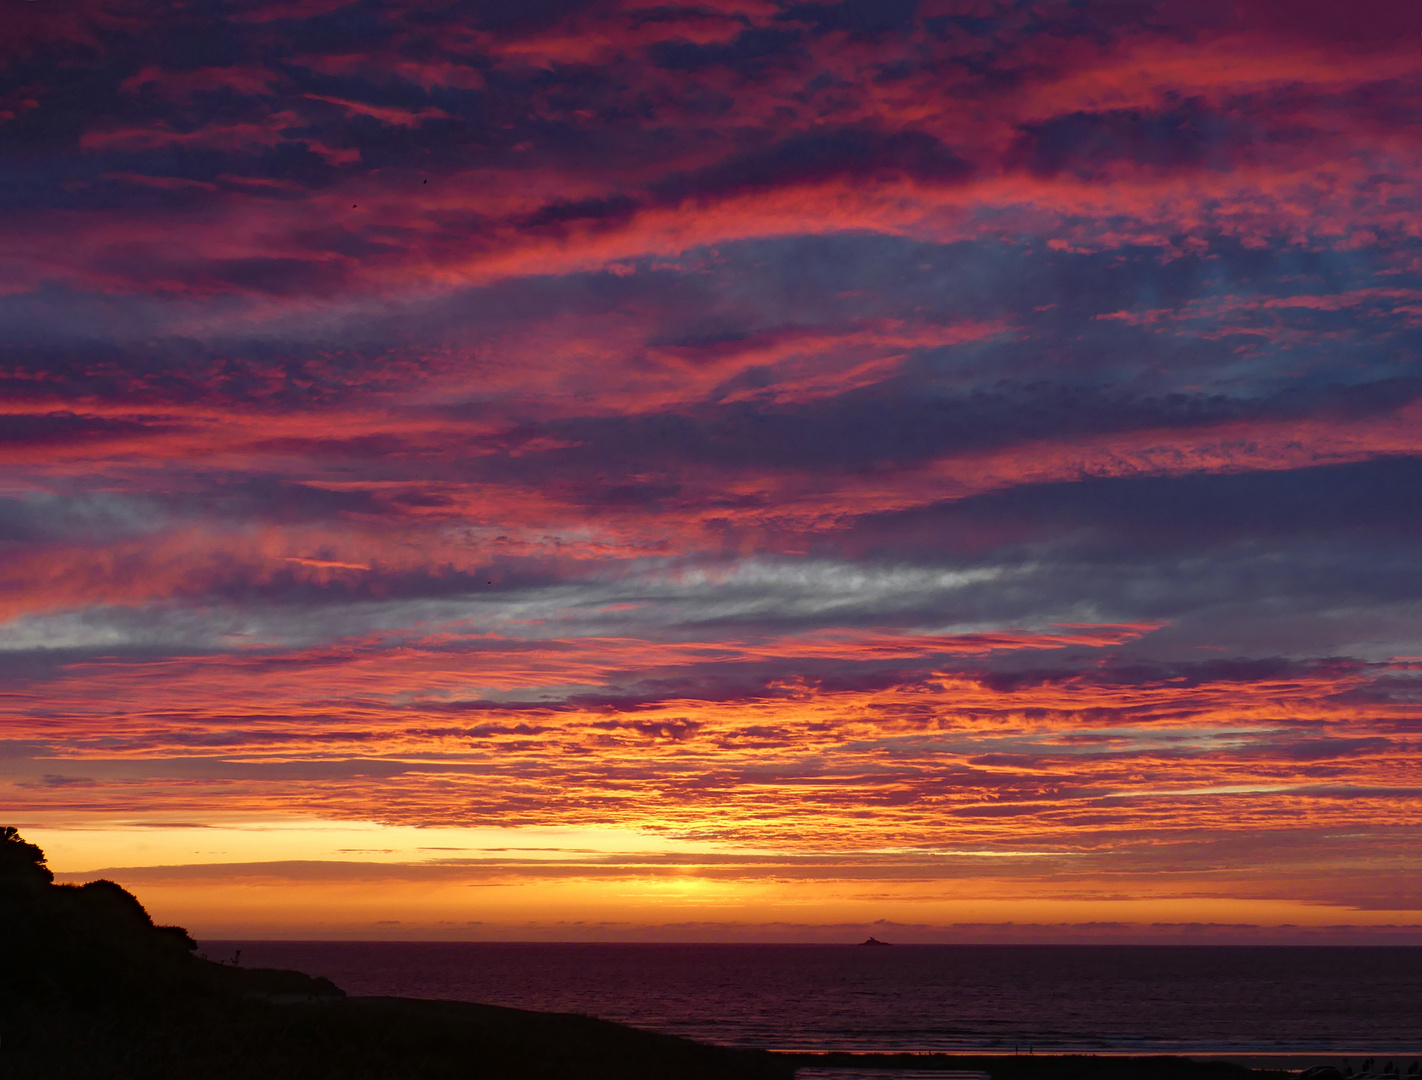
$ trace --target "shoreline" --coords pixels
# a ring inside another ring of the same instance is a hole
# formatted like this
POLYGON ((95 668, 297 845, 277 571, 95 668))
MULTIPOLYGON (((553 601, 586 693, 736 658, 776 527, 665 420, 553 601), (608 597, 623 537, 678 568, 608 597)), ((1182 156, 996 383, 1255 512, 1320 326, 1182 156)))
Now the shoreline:
MULTIPOLYGON (((1099 1050, 1027 1054, 1007 1052, 821 1051, 792 1050, 713 1043, 584 1014, 525 1009, 446 999, 353 995, 330 1002, 359 1008, 366 1003, 376 1008, 474 1010, 515 1015, 539 1022, 588 1023, 666 1042, 692 1046, 714 1056, 725 1055, 726 1065, 736 1058, 743 1069, 758 1058, 765 1065, 775 1062, 788 1068, 784 1075, 797 1078, 803 1070, 848 1075, 857 1072, 886 1078, 905 1073, 983 1077, 987 1080, 1251 1080, 1287 1080, 1303 1070, 1319 1066, 1359 1066, 1364 1058, 1392 1058, 1398 1063, 1401 1080, 1406 1080, 1405 1067, 1422 1052, 1365 1051, 1348 1054, 1313 1053, 1231 1054, 1146 1053, 1124 1050, 1099 1050)), ((318 1008, 326 1002, 312 1001, 308 1004, 318 1008)))
POLYGON ((345 999, 353 1002, 386 1000, 472 1006, 543 1015, 587 1018, 651 1035, 683 1040, 697 1045, 736 1052, 762 1053, 789 1060, 853 1059, 857 1067, 872 1067, 872 1061, 892 1061, 897 1064, 883 1068, 903 1069, 902 1060, 942 1062, 948 1071, 990 1072, 964 1063, 1000 1063, 1007 1059, 1027 1062, 1092 1060, 1149 1062, 1180 1061, 1202 1066, 1215 1065, 1238 1066, 1259 1074, 1294 1073, 1317 1066, 1352 1067, 1356 1070, 1364 1059, 1395 1060, 1402 1071, 1413 1061, 1422 1061, 1422 1043, 1393 1047, 1357 1047, 1345 1049, 1288 1048, 1267 1050, 1250 1050, 1225 1047, 1100 1047, 1024 1046, 1019 1048, 979 1047, 951 1049, 917 1046, 885 1048, 814 1048, 801 1045, 755 1044, 713 1041, 686 1032, 642 1026, 634 1021, 605 1017, 590 1013, 539 1009, 454 998, 420 998, 401 995, 349 994, 345 999))

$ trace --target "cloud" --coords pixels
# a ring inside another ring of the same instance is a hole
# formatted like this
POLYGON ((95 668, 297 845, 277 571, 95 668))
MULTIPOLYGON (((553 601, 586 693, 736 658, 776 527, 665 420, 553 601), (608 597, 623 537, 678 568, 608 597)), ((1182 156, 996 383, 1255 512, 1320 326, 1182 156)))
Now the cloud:
MULTIPOLYGON (((655 868, 718 882, 839 881, 910 904, 908 881, 1005 879, 1096 902, 1189 872, 1181 895, 1339 898, 1336 883, 1416 830, 1418 457, 1422 457, 1422 289, 1416 267, 1419 80, 1404 5, 1235 4, 989 5, 722 1, 685 9, 578 2, 380 5, 304 0, 245 9, 21 5, 0 54, 5 250, 0 255, 0 704, 8 739, 0 789, 18 813, 100 822, 143 813, 189 822, 297 809, 332 820, 618 829, 722 845, 726 860, 655 868)), ((1416 906, 1409 861, 1359 904, 1416 906)), ((358 880, 365 869, 282 865, 271 880, 358 880)), ((571 858, 553 876, 595 875, 592 861, 571 858)))

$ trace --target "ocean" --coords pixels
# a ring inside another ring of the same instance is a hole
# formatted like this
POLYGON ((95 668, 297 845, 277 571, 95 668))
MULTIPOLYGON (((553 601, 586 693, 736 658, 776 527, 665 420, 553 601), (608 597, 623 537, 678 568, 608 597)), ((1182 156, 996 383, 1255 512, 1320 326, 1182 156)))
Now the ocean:
POLYGON ((800 1051, 1012 1053, 1163 1053, 1221 1057, 1286 1056, 1390 1057, 1408 1061, 1422 1057, 1422 947, 1292 947, 905 945, 882 948, 856 946, 344 942, 206 942, 200 950, 212 959, 230 960, 239 948, 241 966, 284 967, 327 976, 349 993, 474 1001, 529 1009, 581 1013, 724 1045, 800 1051))

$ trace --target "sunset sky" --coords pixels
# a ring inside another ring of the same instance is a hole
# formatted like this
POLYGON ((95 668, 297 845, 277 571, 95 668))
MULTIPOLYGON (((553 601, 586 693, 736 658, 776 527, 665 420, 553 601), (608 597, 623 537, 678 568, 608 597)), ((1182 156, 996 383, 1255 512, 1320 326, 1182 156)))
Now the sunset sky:
POLYGON ((109 876, 199 936, 707 940, 1422 940, 1422 25, 1416 3, 1321 0, 405 0, 5 0, 0 58, 0 808, 67 881, 109 876))

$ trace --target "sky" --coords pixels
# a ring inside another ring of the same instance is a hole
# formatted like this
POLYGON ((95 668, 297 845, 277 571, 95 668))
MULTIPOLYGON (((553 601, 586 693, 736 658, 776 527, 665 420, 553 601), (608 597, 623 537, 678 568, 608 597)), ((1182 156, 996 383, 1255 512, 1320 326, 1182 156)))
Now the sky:
POLYGON ((1342 941, 1422 941, 1422 56, 1418 7, 1389 0, 490 0, 6 1, 0 79, 0 807, 65 881, 109 876, 200 936, 585 940, 1342 941))

